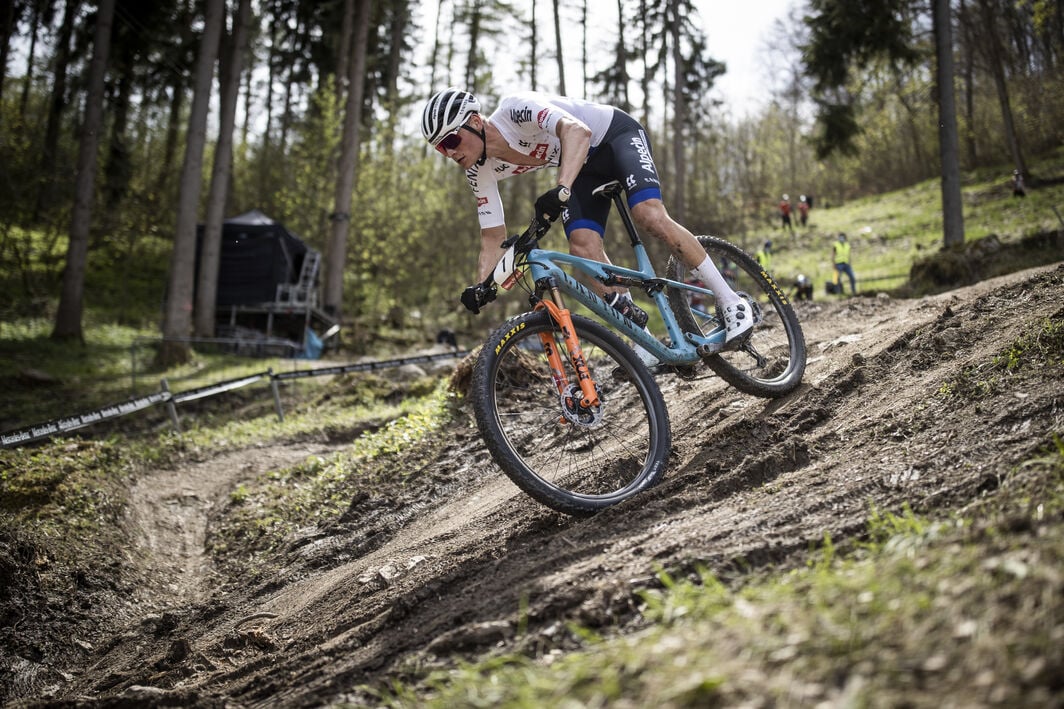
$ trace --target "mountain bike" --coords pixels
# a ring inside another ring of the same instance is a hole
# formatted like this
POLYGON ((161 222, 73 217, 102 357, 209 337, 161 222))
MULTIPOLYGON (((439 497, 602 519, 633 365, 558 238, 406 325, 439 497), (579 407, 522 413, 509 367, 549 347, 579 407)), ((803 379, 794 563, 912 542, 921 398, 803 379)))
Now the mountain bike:
POLYGON ((660 482, 671 448, 671 431, 666 406, 654 376, 622 335, 660 360, 656 368, 691 377, 702 363, 738 390, 761 397, 780 397, 799 387, 807 357, 802 330, 783 290, 748 254, 725 240, 710 236, 696 237, 715 262, 731 261, 737 293, 751 305, 755 326, 747 335, 726 344, 723 316, 715 310, 713 292, 687 280, 689 270, 675 256, 668 261, 668 278, 658 277, 633 222, 619 181, 597 187, 594 194, 614 201, 637 261, 635 270, 538 248, 551 223, 534 218, 526 230, 503 241, 504 254, 491 275, 478 286, 491 302, 498 292, 519 286, 528 294, 531 310, 508 320, 489 335, 475 364, 470 394, 478 427, 496 464, 526 493, 549 508, 571 515, 589 515, 622 501, 660 482), (655 303, 667 337, 661 340, 626 317, 563 268, 567 267, 603 284, 641 290, 655 303), (598 320, 569 311, 562 294, 584 305, 598 320))

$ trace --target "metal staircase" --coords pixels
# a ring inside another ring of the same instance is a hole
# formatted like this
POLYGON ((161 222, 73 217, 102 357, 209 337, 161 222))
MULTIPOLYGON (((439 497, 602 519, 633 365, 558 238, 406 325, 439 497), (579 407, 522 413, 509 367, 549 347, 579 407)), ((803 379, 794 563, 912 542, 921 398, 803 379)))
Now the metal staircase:
POLYGON ((304 255, 298 283, 278 284, 276 294, 276 302, 281 304, 316 307, 318 298, 316 283, 321 256, 318 251, 308 250, 304 255))

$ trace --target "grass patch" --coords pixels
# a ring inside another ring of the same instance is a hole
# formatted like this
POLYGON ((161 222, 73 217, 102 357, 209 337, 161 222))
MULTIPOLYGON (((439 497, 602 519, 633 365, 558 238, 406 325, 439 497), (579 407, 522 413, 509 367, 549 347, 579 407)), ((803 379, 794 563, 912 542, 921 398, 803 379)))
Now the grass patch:
POLYGON ((940 386, 937 396, 948 401, 978 400, 998 392, 1007 378, 1023 369, 1037 367, 1064 368, 1064 321, 1046 319, 1036 331, 1025 333, 986 363, 965 367, 940 386))
POLYGON ((494 657, 367 692, 387 706, 669 706, 803 705, 894 706, 921 704, 919 697, 949 697, 959 705, 1045 706, 1059 693, 1064 627, 1060 613, 1064 577, 1058 572, 1064 559, 1064 523, 1058 513, 1064 503, 1064 445, 1058 440, 1015 470, 996 496, 981 504, 967 519, 927 520, 905 511, 899 515, 872 512, 865 541, 842 553, 827 540, 804 567, 781 573, 758 574, 728 586, 706 570, 695 580, 677 580, 661 572, 661 588, 642 591, 644 630, 623 637, 603 638, 577 628, 570 634, 584 646, 579 652, 494 657))
POLYGON ((270 554, 283 547, 290 535, 298 529, 333 522, 356 501, 368 496, 387 495, 394 489, 403 487, 418 468, 398 459, 407 456, 420 456, 426 448, 426 439, 451 419, 450 397, 443 382, 439 382, 433 389, 419 396, 407 396, 400 405, 373 407, 374 419, 361 419, 366 430, 354 437, 350 446, 329 457, 315 456, 298 465, 270 472, 262 478, 242 483, 230 497, 230 504, 209 541, 209 546, 217 556, 248 570, 261 569, 270 554))
MULTIPOLYGON (((380 456, 396 450, 438 425, 441 408, 446 406, 442 386, 429 379, 405 390, 373 376, 336 377, 332 382, 302 382, 289 393, 291 409, 284 422, 277 421, 268 392, 257 396, 258 415, 224 421, 211 414, 183 415, 184 433, 165 432, 128 436, 116 433, 103 440, 53 439, 36 446, 0 450, 0 531, 16 532, 28 545, 46 549, 73 565, 89 550, 114 546, 114 535, 120 533, 131 480, 146 471, 279 440, 314 438, 358 437, 361 431, 383 429, 355 445, 362 455, 380 456)), ((351 466, 333 469, 322 462, 323 473, 315 487, 298 486, 291 500, 273 504, 292 517, 286 528, 337 512, 345 501, 339 485, 351 466)), ((302 478, 315 478, 312 461, 305 470, 281 471, 274 482, 282 487, 302 478)), ((237 493, 237 499, 263 494, 249 485, 237 493)))
MULTIPOLYGON (((793 238, 777 232, 755 237, 754 249, 767 237, 774 243, 773 273, 783 282, 789 283, 799 272, 809 276, 815 285, 818 299, 824 297, 823 283, 834 280, 832 243, 839 232, 846 233, 853 247, 853 263, 859 291, 870 292, 893 289, 903 285, 915 263, 941 251, 943 238, 940 180, 931 179, 906 188, 833 206, 819 205, 810 212, 810 224, 793 238), (898 274, 903 278, 888 280, 877 279, 898 274)), ((1042 182, 1023 199, 1014 198, 1009 187, 1010 170, 981 170, 966 174, 962 190, 966 243, 991 237, 1008 247, 1030 237, 1064 228, 1054 209, 1064 202, 1064 147, 1032 162, 1031 170, 1042 182)), ((1051 259, 1054 249, 1049 248, 1041 259, 1035 254, 1012 268, 1026 268, 1051 259)))

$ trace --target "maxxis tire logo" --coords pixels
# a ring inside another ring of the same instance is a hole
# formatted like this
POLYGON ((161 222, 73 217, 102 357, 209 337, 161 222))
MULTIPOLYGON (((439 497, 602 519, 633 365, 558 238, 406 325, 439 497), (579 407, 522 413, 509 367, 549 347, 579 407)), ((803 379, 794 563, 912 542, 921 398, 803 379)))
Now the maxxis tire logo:
POLYGON ((761 275, 780 299, 783 305, 789 305, 788 299, 784 292, 779 287, 769 274, 763 269, 761 271, 761 275))
POLYGON ((526 328, 527 324, 523 322, 510 329, 510 331, 505 334, 494 350, 494 354, 498 355, 509 340, 516 334, 526 328))

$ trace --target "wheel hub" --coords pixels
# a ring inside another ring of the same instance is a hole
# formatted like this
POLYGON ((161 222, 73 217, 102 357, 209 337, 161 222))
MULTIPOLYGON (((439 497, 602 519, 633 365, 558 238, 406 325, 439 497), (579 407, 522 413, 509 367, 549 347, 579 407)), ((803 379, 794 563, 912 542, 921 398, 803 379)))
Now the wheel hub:
POLYGON ((564 419, 576 425, 589 428, 594 428, 601 424, 604 412, 604 403, 600 395, 598 406, 588 407, 582 406, 583 392, 577 384, 569 384, 566 392, 560 395, 561 408, 564 419))

